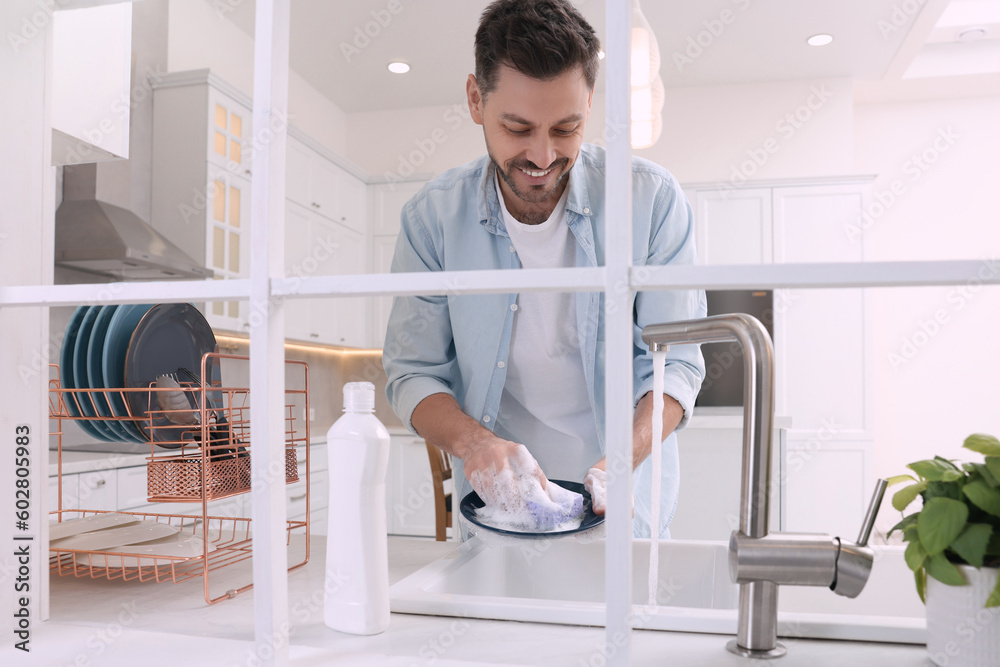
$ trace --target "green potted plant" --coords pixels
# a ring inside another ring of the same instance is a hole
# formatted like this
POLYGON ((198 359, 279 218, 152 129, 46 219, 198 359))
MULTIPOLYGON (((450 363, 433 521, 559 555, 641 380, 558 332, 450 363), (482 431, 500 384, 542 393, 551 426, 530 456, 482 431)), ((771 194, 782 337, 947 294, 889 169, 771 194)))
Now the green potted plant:
POLYGON ((985 462, 957 462, 940 457, 914 462, 907 466, 916 476, 908 474, 889 478, 888 483, 913 482, 893 494, 892 505, 902 513, 919 495, 924 503, 919 510, 906 516, 890 530, 889 536, 899 529, 906 544, 905 561, 915 575, 917 591, 926 604, 929 658, 937 664, 951 667, 1000 665, 1000 584, 997 567, 1000 563, 1000 440, 990 435, 974 434, 965 439, 963 446, 967 449, 985 455, 985 462))

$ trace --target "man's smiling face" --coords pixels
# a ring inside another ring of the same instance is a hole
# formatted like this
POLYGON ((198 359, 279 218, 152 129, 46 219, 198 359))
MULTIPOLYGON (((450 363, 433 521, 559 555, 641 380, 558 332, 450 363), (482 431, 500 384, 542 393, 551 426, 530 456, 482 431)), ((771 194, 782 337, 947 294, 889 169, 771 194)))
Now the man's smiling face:
POLYGON ((487 150, 501 177, 501 187, 508 210, 519 220, 528 224, 537 224, 547 219, 566 187, 568 174, 579 154, 585 126, 589 116, 593 92, 588 88, 581 68, 577 67, 549 80, 533 79, 509 67, 500 67, 496 81, 496 87, 483 99, 474 78, 470 76, 467 88, 471 113, 474 121, 483 126, 487 150))

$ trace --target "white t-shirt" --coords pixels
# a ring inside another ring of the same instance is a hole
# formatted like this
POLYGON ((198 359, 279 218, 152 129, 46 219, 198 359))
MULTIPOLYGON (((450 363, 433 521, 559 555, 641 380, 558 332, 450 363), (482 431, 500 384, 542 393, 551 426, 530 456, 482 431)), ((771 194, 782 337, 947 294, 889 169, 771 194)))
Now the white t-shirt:
MULTIPOLYGON (((588 469, 601 458, 595 419, 590 403, 579 342, 574 294, 554 292, 519 293, 513 324, 505 385, 501 398, 495 431, 498 436, 525 445, 549 478, 581 482, 588 469)), ((538 225, 526 225, 515 220, 506 207, 498 181, 496 186, 506 228, 523 269, 573 267, 577 242, 564 220, 569 189, 568 185, 548 220, 538 225)))

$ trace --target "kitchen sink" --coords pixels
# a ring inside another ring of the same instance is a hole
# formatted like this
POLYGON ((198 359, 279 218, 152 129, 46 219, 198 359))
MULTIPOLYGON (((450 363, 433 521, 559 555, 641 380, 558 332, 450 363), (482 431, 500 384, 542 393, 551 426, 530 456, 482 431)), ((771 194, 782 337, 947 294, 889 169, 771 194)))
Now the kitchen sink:
MULTIPOLYGON (((392 612, 595 626, 604 625, 604 538, 584 536, 547 540, 526 540, 488 535, 473 537, 436 561, 395 584, 390 591, 392 612)), ((866 588, 857 599, 842 598, 823 588, 790 586, 781 588, 779 604, 779 632, 780 636, 916 643, 925 643, 924 609, 914 589, 912 575, 904 563, 902 547, 878 547, 872 574, 866 588)), ((634 627, 640 629, 736 634, 739 589, 728 577, 728 543, 714 541, 670 540, 659 543, 659 583, 655 606, 634 604, 634 627)), ((644 603, 648 600, 649 539, 633 540, 633 601, 644 603)))

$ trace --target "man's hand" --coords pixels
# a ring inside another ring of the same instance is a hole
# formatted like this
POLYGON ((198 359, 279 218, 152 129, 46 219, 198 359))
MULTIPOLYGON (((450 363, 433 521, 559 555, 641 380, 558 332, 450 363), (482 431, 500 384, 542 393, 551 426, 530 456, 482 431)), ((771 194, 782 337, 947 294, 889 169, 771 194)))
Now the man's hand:
MULTIPOLYGON (((584 479, 584 488, 591 496, 591 501, 593 510, 596 515, 604 515, 606 511, 607 493, 607 474, 605 468, 607 459, 603 459, 589 470, 584 479)), ((632 514, 634 518, 634 494, 632 500, 632 514)))
POLYGON ((524 445, 507 441, 490 433, 479 438, 466 448, 466 455, 463 459, 464 471, 473 488, 484 502, 490 505, 501 503, 502 499, 493 481, 502 473, 508 471, 512 473, 515 479, 525 477, 533 478, 542 490, 546 490, 548 482, 543 472, 524 445))

